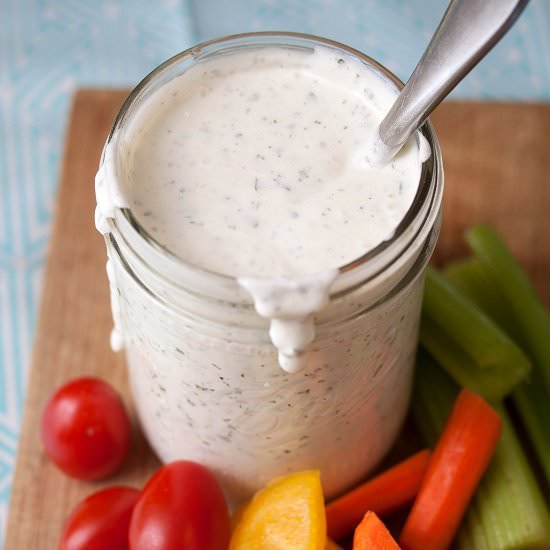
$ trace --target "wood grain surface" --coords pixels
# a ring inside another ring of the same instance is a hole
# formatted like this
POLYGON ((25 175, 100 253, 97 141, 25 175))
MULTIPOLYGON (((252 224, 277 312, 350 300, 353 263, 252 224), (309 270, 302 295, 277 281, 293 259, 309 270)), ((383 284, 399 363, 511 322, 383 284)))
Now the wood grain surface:
MULTIPOLYGON (((46 400, 54 389, 69 378, 84 375, 96 375, 109 380, 123 395, 131 409, 122 356, 115 356, 108 347, 111 324, 103 242, 93 225, 94 199, 93 181, 101 149, 112 121, 126 93, 122 91, 82 90, 75 95, 68 132, 57 206, 45 278, 12 495, 5 550, 53 550, 57 548, 64 520, 79 499, 105 485, 125 483, 139 488, 158 464, 136 429, 130 459, 119 474, 103 483, 90 484, 67 479, 49 462, 41 449, 39 433, 40 415, 46 400)), ((462 234, 467 226, 479 222, 490 222, 500 231, 532 276, 546 303, 550 305, 550 180, 550 105, 448 103, 441 106, 433 118, 444 152, 446 179, 443 229, 435 260, 440 262, 464 253, 462 234)))

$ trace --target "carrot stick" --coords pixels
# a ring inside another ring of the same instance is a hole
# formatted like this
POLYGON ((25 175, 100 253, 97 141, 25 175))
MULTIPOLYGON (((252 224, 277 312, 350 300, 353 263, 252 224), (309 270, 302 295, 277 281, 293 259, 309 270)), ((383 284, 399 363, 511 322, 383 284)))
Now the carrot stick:
POLYGON ((381 516, 386 515, 413 501, 419 489, 429 463, 430 451, 426 449, 417 453, 400 463, 368 481, 350 492, 330 502, 326 507, 327 527, 328 536, 337 540, 352 532, 366 512, 370 510, 381 516))
POLYGON ((398 545, 395 541, 386 527, 373 511, 368 511, 361 522, 358 526, 355 531, 353 543, 353 550, 400 550, 398 545))
POLYGON ((407 519, 400 538, 400 543, 404 550, 442 550, 448 548, 456 532, 470 500, 480 480, 488 465, 501 435, 502 425, 498 413, 487 404, 482 398, 468 390, 463 389, 456 400, 441 436, 432 455, 427 471, 412 509, 407 519))

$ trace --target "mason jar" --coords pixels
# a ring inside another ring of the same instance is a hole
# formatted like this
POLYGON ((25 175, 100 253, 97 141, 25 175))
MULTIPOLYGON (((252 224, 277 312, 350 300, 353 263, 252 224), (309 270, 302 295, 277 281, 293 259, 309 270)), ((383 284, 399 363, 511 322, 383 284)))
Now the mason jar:
POLYGON ((272 478, 302 469, 319 468, 327 499, 343 491, 365 476, 383 457, 397 437, 406 416, 410 398, 421 305, 424 272, 439 233, 443 176, 440 148, 430 122, 419 130, 431 148, 431 156, 424 162, 415 199, 392 237, 358 259, 339 268, 327 305, 315 315, 316 337, 307 350, 306 367, 292 375, 280 368, 276 351, 268 335, 269 322, 257 313, 251 297, 233 277, 201 269, 177 257, 150 237, 129 209, 115 206, 107 215, 101 207, 101 196, 110 180, 118 178, 124 165, 120 150, 134 116, 151 93, 202 60, 246 49, 273 46, 311 49, 319 45, 353 56, 401 88, 399 79, 366 55, 341 44, 308 35, 285 33, 251 33, 224 38, 201 44, 173 57, 153 71, 132 91, 117 117, 106 144, 96 182, 98 197, 97 225, 105 236, 114 323, 112 346, 125 352, 133 398, 143 430, 155 453, 165 462, 183 458, 200 462, 215 472, 231 502, 243 501, 272 478))

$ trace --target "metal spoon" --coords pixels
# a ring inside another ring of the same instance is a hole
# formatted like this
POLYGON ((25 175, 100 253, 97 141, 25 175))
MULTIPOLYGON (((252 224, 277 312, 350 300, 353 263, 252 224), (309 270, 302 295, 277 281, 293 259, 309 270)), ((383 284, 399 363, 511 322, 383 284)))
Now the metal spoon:
POLYGON ((398 152, 412 134, 420 127, 435 108, 488 52, 492 49, 510 28, 527 4, 529 0, 451 0, 449 5, 435 33, 422 57, 402 91, 380 125, 374 161, 378 163, 387 162, 398 152))

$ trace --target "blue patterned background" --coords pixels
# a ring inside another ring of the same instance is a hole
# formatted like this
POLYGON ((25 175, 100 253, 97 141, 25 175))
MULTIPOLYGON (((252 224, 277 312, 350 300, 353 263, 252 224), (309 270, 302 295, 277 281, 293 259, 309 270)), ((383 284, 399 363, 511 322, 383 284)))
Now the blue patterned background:
MULTIPOLYGON (((79 85, 131 86, 164 59, 198 41, 229 33, 271 29, 308 32, 343 41, 377 58, 406 80, 446 7, 443 0, 157 0, 1 0, 0 5, 0 542, 3 536, 29 362, 37 304, 57 182, 59 162, 71 93, 79 85)), ((550 100, 550 1, 533 0, 513 30, 456 90, 455 97, 493 99, 550 100)))

